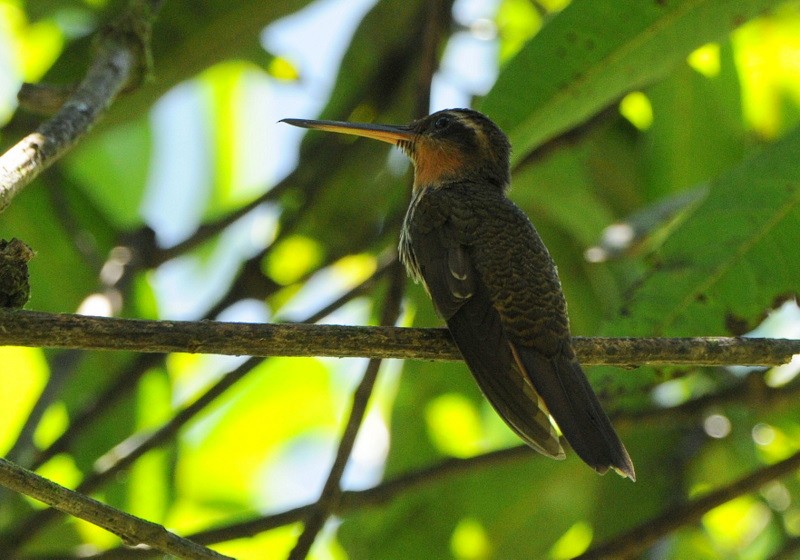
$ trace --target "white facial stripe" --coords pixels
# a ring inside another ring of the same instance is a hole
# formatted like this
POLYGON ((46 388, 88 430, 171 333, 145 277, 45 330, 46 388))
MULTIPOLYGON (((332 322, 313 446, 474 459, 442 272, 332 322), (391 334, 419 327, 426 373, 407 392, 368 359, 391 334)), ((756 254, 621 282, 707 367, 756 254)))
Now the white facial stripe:
POLYGON ((478 145, 482 147, 488 145, 488 140, 483 129, 472 120, 459 113, 453 113, 455 114, 450 114, 453 118, 457 119, 460 123, 467 127, 472 129, 475 132, 478 139, 478 145))

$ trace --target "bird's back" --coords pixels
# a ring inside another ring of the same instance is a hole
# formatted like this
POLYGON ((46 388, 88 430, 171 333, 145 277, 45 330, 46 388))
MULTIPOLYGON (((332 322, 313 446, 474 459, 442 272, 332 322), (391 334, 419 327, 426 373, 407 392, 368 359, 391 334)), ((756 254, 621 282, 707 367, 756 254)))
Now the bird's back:
POLYGON ((548 455, 564 456, 547 417, 552 414, 567 439, 582 458, 600 473, 611 467, 633 478, 633 469, 630 459, 602 409, 574 355, 564 299, 555 266, 546 248, 526 215, 498 190, 467 181, 419 190, 406 218, 405 239, 400 243, 407 263, 412 261, 483 392, 513 430, 532 446, 548 455))

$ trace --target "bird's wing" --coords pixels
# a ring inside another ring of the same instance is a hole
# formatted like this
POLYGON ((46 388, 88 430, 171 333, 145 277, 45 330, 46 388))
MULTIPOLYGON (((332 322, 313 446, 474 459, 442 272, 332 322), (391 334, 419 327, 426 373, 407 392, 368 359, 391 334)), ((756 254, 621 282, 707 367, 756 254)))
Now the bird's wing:
POLYGON ((526 376, 521 373, 513 357, 511 347, 504 334, 500 315, 493 306, 486 288, 478 276, 468 248, 459 241, 459 234, 447 221, 428 231, 415 231, 411 241, 419 271, 437 310, 446 321, 454 340, 485 396, 508 425, 529 445, 544 454, 559 459, 565 456, 545 405, 526 376))
POLYGON ((612 468, 621 475, 635 480, 635 473, 632 461, 609 421, 578 362, 570 352, 547 357, 537 350, 511 341, 510 346, 515 363, 531 382, 543 399, 565 437, 576 452, 585 462, 601 474, 612 468))
POLYGON ((612 468, 624 476, 635 479, 632 461, 602 408, 572 350, 566 308, 555 266, 547 250, 527 217, 509 201, 491 208, 504 226, 490 233, 491 246, 477 245, 475 251, 481 251, 479 275, 491 289, 490 298, 500 318, 501 329, 509 346, 513 361, 543 400, 567 440, 582 459, 601 474, 612 468))

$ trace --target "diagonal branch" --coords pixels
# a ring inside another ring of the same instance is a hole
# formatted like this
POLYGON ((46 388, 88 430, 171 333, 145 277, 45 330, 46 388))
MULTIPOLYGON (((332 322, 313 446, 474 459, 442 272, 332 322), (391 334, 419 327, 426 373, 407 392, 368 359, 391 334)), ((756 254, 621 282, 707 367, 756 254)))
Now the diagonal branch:
POLYGON ((782 461, 758 470, 732 483, 686 503, 670 509, 621 535, 602 544, 575 558, 574 560, 598 560, 606 558, 630 558, 637 557, 648 548, 652 546, 661 538, 683 526, 696 523, 709 511, 740 495, 752 492, 770 481, 788 475, 800 468, 800 451, 782 461))
POLYGON ((201 545, 180 537, 168 531, 164 527, 123 512, 77 492, 72 491, 0 457, 0 485, 20 493, 34 498, 73 516, 86 520, 119 536, 128 544, 145 544, 153 549, 187 559, 230 559, 230 557, 222 555, 201 545))
MULTIPOLYGON (((168 441, 189 421, 261 362, 260 358, 251 358, 226 375, 199 397, 179 412, 159 429, 147 434, 135 434, 122 442, 98 461, 95 470, 86 477, 77 490, 86 493, 91 492, 100 487, 110 478, 125 469, 147 451, 168 441)), ((47 449, 34 459, 35 469, 56 454, 66 449, 70 442, 83 428, 131 387, 135 385, 135 380, 154 364, 163 359, 162 355, 140 355, 128 369, 130 376, 123 373, 111 387, 100 396, 97 403, 78 414, 68 430, 47 449)), ((0 537, 0 550, 6 551, 11 547, 17 547, 57 515, 58 511, 50 509, 39 512, 23 522, 12 534, 0 537)), ((305 323, 317 320, 321 313, 326 314, 355 297, 360 292, 355 289, 344 294, 330 305, 306 318, 305 323)), ((388 265, 383 265, 361 285, 369 285, 385 273, 385 269, 398 261, 393 257, 388 265)))
MULTIPOLYGON (((195 400, 179 411, 167 422, 157 429, 149 433, 132 435, 96 461, 94 471, 86 476, 74 491, 83 494, 89 494, 97 490, 118 473, 124 471, 146 452, 171 440, 179 430, 221 395, 243 378, 260 363, 261 359, 251 358, 226 375, 195 400)), ((36 512, 13 531, 0 538, 0 550, 14 550, 34 535, 59 514, 56 509, 47 509, 36 512)))
POLYGON ((151 27, 162 0, 131 0, 128 10, 98 37, 95 57, 83 80, 53 118, 46 121, 34 132, 25 137, 0 157, 0 213, 7 208, 14 196, 46 169, 73 147, 87 133, 106 111, 114 100, 124 89, 141 80, 149 61, 149 39, 151 27))
MULTIPOLYGON (((96 317, 17 310, 0 310, 0 345, 57 348, 77 348, 99 350, 122 350, 152 353, 178 352, 260 356, 306 356, 389 358, 428 360, 460 360, 460 355, 446 329, 433 329, 294 324, 261 324, 206 321, 158 321, 96 317)), ((729 337, 667 338, 621 338, 575 337, 573 341, 578 358, 586 365, 614 365, 619 366, 683 364, 688 365, 735 365, 774 366, 789 362, 794 354, 800 354, 800 340, 729 337)))
MULTIPOLYGON (((362 379, 353 396, 351 411, 332 466, 318 501, 312 506, 305 520, 304 528, 295 546, 290 553, 289 560, 301 560, 306 558, 310 549, 331 513, 336 510, 343 494, 340 483, 345 468, 353 449, 358 432, 366 413, 368 403, 376 382, 382 361, 378 359, 372 359, 368 363, 362 379)), ((400 263, 395 260, 390 274, 388 295, 382 312, 381 323, 385 325, 393 325, 399 317, 405 283, 404 271, 400 263)))
MULTIPOLYGON (((400 495, 444 481, 460 475, 474 473, 500 465, 540 457, 527 446, 521 445, 515 447, 497 450, 467 458, 449 458, 423 468, 403 474, 367 489, 355 491, 344 491, 335 513, 342 516, 354 511, 386 504, 400 495)), ((255 536, 261 533, 301 521, 312 511, 313 503, 291 509, 210 528, 187 536, 192 540, 206 545, 255 536)), ((614 424, 641 423, 652 419, 663 423, 667 417, 674 421, 675 417, 690 416, 696 419, 700 407, 694 406, 694 401, 688 401, 696 410, 690 412, 684 404, 664 409, 656 408, 644 413, 625 413, 613 415, 614 424)), ((774 401, 781 399, 791 399, 797 388, 788 386, 777 389, 769 389, 766 400, 760 386, 751 389, 744 397, 758 401, 756 405, 764 409, 774 411, 774 401)), ((152 558, 152 553, 145 551, 125 550, 118 548, 89 557, 95 560, 115 559, 113 560, 152 558)), ((742 494, 750 489, 739 487, 742 494)), ((726 395, 724 401, 728 401, 732 396, 726 395)), ((731 500, 736 495, 728 495, 731 500)), ((704 403, 711 404, 704 399, 704 403)))
MULTIPOLYGON (((341 492, 341 498, 332 513, 340 515, 367 507, 380 505, 390 501, 398 495, 460 474, 476 472, 480 470, 517 461, 524 458, 540 458, 538 454, 525 444, 514 447, 490 452, 470 458, 449 458, 429 467, 407 473, 368 489, 355 491, 350 490, 341 492)), ((266 531, 301 521, 312 513, 316 504, 309 504, 278 513, 247 520, 197 532, 187 537, 198 543, 211 544, 255 536, 266 531)), ((86 560, 121 560, 149 558, 153 556, 152 552, 117 548, 87 558, 86 560)))

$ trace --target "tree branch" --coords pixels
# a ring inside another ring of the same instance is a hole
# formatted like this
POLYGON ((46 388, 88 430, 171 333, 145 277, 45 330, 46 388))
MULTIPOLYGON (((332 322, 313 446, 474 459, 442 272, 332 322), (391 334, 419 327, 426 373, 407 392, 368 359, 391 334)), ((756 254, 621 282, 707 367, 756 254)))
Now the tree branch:
MULTIPOLYGON (((79 493, 88 494, 94 492, 119 472, 123 471, 148 451, 172 439, 179 430, 212 402, 249 373, 262 360, 255 358, 251 358, 226 375, 195 400, 177 412, 170 420, 152 432, 135 434, 120 443, 95 462, 94 471, 87 475, 75 490, 79 493)), ((58 516, 58 511, 53 509, 39 510, 24 521, 13 531, 0 537, 0 550, 6 552, 15 550, 22 544, 44 528, 50 521, 58 516)))
MULTIPOLYGON (((151 353, 185 352, 231 355, 307 357, 311 356, 389 358, 428 360, 460 360, 460 355, 446 329, 434 329, 294 324, 261 324, 206 321, 158 321, 96 317, 17 310, 0 310, 0 345, 101 350, 121 350, 151 353)), ((573 342, 578 358, 586 365, 610 365, 621 366, 681 364, 774 366, 786 363, 800 351, 800 340, 729 337, 665 338, 622 338, 574 337, 573 342)))
MULTIPOLYGON (((368 362, 362 379, 353 395, 350 414, 337 450, 335 458, 319 499, 311 508, 305 520, 303 531, 289 555, 289 560, 302 560, 307 557, 310 549, 331 513, 336 510, 341 499, 342 491, 340 484, 346 465, 352 452, 359 429, 366 414, 367 406, 379 373, 382 359, 373 359, 368 362)), ((405 283, 404 269, 398 261, 394 261, 389 280, 389 290, 381 316, 381 325, 394 325, 400 314, 405 283)))
MULTIPOLYGON (((344 491, 333 513, 341 515, 367 507, 380 505, 390 501, 400 494, 427 486, 433 482, 446 480, 451 477, 517 461, 523 458, 542 458, 526 444, 490 452, 470 458, 448 458, 434 465, 404 474, 366 490, 344 491)), ((254 536, 270 530, 300 521, 312 511, 314 504, 309 504, 284 511, 201 531, 186 537, 196 542, 207 544, 219 543, 254 536)), ((86 560, 128 560, 149 558, 154 556, 151 551, 116 548, 86 558, 86 560)))
POLYGON ((70 490, 4 459, 0 457, 0 484, 17 492, 34 498, 73 516, 86 520, 119 536, 128 544, 145 544, 154 549, 186 559, 221 559, 230 558, 191 541, 175 535, 159 525, 123 512, 84 495, 70 490))
POLYGON ((161 2, 157 0, 132 0, 129 7, 119 19, 98 36, 95 58, 81 83, 59 110, 54 117, 46 121, 33 133, 29 134, 0 157, 0 212, 6 209, 15 195, 76 144, 79 139, 86 135, 122 90, 141 79, 149 62, 149 39, 151 26, 161 2))
MULTIPOLYGON (((419 488, 428 486, 432 483, 449 479, 460 474, 477 472, 481 470, 517 461, 523 458, 540 458, 538 454, 525 444, 464 459, 458 458, 448 458, 434 465, 404 474, 365 490, 343 492, 339 503, 334 513, 341 515, 367 507, 380 505, 390 501, 400 494, 419 488)), ((263 532, 300 521, 314 505, 306 505, 282 512, 198 532, 190 536, 193 540, 206 544, 210 544, 254 536, 263 532)), ((144 556, 136 554, 137 559, 144 556)))
MULTIPOLYGON (((484 469, 541 456, 524 444, 514 447, 497 450, 467 458, 449 458, 433 465, 403 474, 367 489, 355 491, 344 491, 335 513, 340 516, 356 511, 388 503, 399 495, 435 484, 463 474, 477 473, 484 469)), ((309 515, 315 504, 308 504, 277 513, 265 515, 207 529, 186 536, 192 540, 206 545, 255 536, 261 533, 298 522, 309 515)), ((654 419, 662 423, 668 419, 672 422, 676 415, 680 418, 697 417, 701 412, 700 407, 694 406, 694 401, 689 401, 693 410, 690 414, 685 405, 666 408, 658 408, 639 413, 621 413, 613 416, 614 425, 637 424, 654 419)), ((772 410, 776 399, 790 399, 797 389, 788 386, 770 390, 766 397, 758 386, 749 391, 759 396, 750 397, 765 409, 772 410)), ((116 560, 149 558, 154 555, 147 551, 125 550, 118 548, 89 557, 93 560, 112 559, 116 560)), ((750 490, 740 488, 744 494, 750 490)))
MULTIPOLYGON (((92 473, 88 474, 77 490, 86 493, 93 491, 103 485, 109 477, 126 468, 146 451, 163 443, 175 435, 179 429, 262 361, 254 357, 226 375, 168 422, 156 431, 145 434, 133 434, 104 456, 111 461, 101 458, 92 473)), ((163 355, 145 354, 139 356, 93 404, 76 413, 68 429, 49 447, 41 451, 34 459, 31 468, 36 469, 53 456, 67 449, 68 445, 87 424, 96 420, 100 414, 135 385, 136 380, 148 369, 163 359, 163 355)), ((17 547, 57 515, 57 511, 51 509, 39 512, 23 522, 13 534, 0 537, 0 549, 5 551, 10 547, 17 547)), ((360 292, 357 286, 340 297, 334 302, 306 318, 303 323, 316 321, 352 299, 360 292)), ((388 264, 383 262, 370 278, 366 279, 359 287, 371 285, 384 274, 388 267, 397 262, 396 257, 390 257, 388 264)))
POLYGON ((683 526, 696 523, 709 511, 740 495, 752 492, 770 481, 788 475, 800 468, 800 451, 782 461, 760 469, 732 483, 686 503, 670 509, 625 533, 578 556, 573 560, 598 560, 608 558, 630 558, 637 557, 661 538, 683 526))

